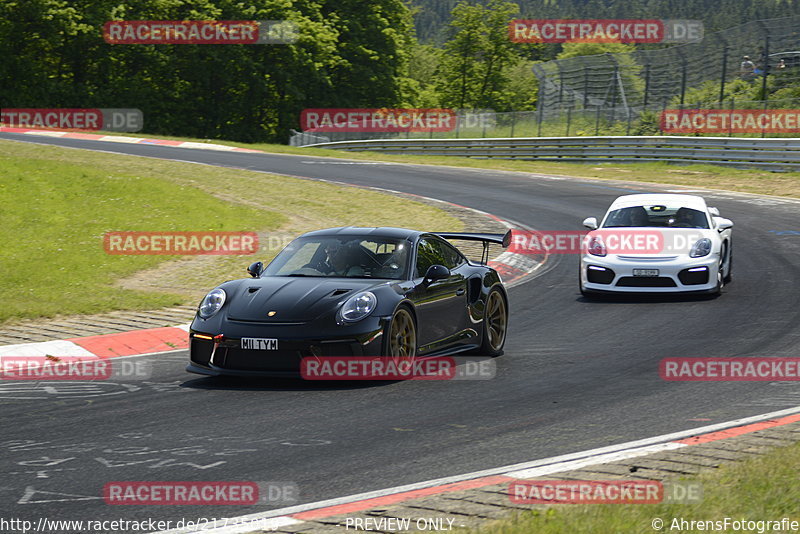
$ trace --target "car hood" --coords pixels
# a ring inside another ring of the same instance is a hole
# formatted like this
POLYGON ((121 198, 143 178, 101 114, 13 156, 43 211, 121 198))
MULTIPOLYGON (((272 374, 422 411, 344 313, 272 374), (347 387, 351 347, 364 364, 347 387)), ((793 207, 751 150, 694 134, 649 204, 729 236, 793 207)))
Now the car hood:
POLYGON ((359 291, 369 289, 387 282, 368 279, 313 277, 289 277, 276 276, 242 281, 228 297, 226 305, 228 318, 235 320, 255 321, 267 323, 305 322, 313 320, 326 313, 334 313, 342 302, 359 291), (271 317, 269 312, 275 312, 271 317))

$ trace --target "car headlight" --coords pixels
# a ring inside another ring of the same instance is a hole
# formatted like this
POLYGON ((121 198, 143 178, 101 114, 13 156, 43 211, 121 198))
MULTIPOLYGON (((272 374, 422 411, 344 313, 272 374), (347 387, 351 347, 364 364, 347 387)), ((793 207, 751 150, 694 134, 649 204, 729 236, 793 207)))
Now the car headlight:
POLYGON ((377 304, 377 298, 371 291, 363 291, 354 295, 345 301, 340 310, 339 315, 342 320, 346 322, 355 322, 361 320, 369 315, 375 308, 377 304))
POLYGON ((209 318, 218 312, 226 301, 226 294, 223 289, 217 288, 208 293, 201 302, 198 308, 198 314, 201 318, 205 319, 209 318))
POLYGON ((703 238, 696 241, 689 251, 689 256, 694 258, 707 256, 711 252, 712 248, 712 243, 710 239, 706 238, 703 238))
POLYGON ((589 239, 587 249, 588 253, 592 255, 597 256, 603 257, 607 255, 607 250, 605 244, 600 236, 594 236, 589 239))

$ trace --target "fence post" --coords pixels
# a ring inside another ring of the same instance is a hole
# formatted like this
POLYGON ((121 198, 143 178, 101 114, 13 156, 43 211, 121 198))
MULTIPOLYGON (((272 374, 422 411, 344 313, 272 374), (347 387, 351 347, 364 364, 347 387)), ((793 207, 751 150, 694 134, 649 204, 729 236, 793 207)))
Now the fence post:
POLYGON ((588 102, 589 80, 589 68, 583 56, 579 56, 580 63, 582 64, 584 72, 583 98, 583 108, 586 109, 588 102))
POLYGON ((569 137, 569 134, 571 122, 571 116, 572 108, 568 108, 567 111, 567 117, 566 130, 565 137, 569 137))
POLYGON ((516 112, 511 112, 511 129, 509 137, 514 137, 514 133, 516 118, 516 112))
POLYGON ((599 130, 600 114, 601 106, 598 105, 596 108, 597 112, 596 113, 596 121, 595 136, 599 135, 599 130))
POLYGON ((727 45, 723 47, 722 69, 720 81, 719 104, 721 109, 723 104, 725 87, 726 82, 727 70, 728 57, 729 49, 727 45))
POLYGON ((685 55, 681 51, 677 51, 681 58, 682 65, 681 86, 681 90, 680 103, 682 107, 685 101, 685 97, 687 78, 687 63, 685 55))
POLYGON ((765 37, 763 57, 763 67, 762 94, 762 99, 765 101, 765 105, 768 99, 767 86, 767 80, 769 73, 770 68, 769 65, 770 38, 768 34, 765 37))
POLYGON ((649 99, 650 81, 650 72, 651 66, 649 62, 645 66, 645 86, 644 93, 643 110, 646 111, 649 99))
POLYGON ((735 108, 735 98, 731 96, 730 112, 731 110, 729 121, 728 120, 729 126, 729 132, 728 137, 732 137, 732 122, 733 112, 735 108))
POLYGON ((541 137, 541 133, 543 117, 543 108, 539 107, 537 115, 538 115, 538 122, 537 137, 541 137))
POLYGON ((619 74, 619 66, 615 65, 613 73, 612 89, 611 104, 611 117, 610 121, 613 125, 616 119, 616 107, 617 89, 617 85, 619 74))

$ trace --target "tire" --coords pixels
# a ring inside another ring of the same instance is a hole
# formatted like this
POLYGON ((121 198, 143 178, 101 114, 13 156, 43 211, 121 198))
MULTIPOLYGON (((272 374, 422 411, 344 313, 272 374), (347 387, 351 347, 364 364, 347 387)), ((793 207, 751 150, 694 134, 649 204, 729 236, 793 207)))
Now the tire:
POLYGON ((723 279, 724 283, 727 284, 731 282, 732 278, 732 246, 729 242, 726 246, 726 253, 728 257, 727 260, 727 271, 723 279))
POLYGON ((723 293, 723 289, 725 284, 725 278, 723 272, 723 265, 720 265, 717 271, 717 283, 715 288, 710 291, 711 296, 719 296, 723 293))
POLYGON ((383 355, 397 360, 406 359, 416 360, 416 355, 418 344, 418 337, 416 325, 413 315, 407 307, 401 306, 394 313, 389 323, 386 328, 386 333, 383 345, 383 355))
POLYGON ((503 292, 495 288, 490 291, 487 297, 486 302, 483 321, 483 328, 482 343, 479 350, 479 354, 492 357, 502 354, 506 338, 508 321, 508 305, 507 300, 503 292))

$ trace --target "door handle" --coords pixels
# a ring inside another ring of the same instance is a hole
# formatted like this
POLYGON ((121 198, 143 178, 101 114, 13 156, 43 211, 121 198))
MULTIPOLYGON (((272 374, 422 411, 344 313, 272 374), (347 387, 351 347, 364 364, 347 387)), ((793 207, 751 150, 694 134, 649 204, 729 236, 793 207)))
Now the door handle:
POLYGON ((456 290, 456 295, 459 296, 460 296, 465 294, 465 289, 461 288, 460 288, 456 290))

